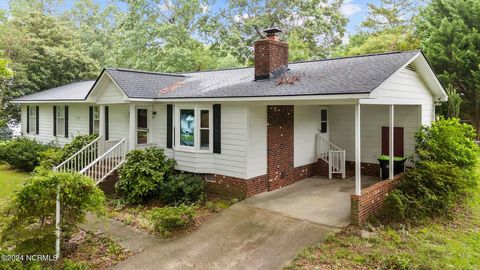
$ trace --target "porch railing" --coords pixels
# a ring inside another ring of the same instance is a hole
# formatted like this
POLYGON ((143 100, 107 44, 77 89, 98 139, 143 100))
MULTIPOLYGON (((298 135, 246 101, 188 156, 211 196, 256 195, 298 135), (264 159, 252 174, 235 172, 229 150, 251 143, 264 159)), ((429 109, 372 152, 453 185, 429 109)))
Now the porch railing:
POLYGON ((125 162, 128 151, 128 146, 125 138, 124 138, 113 146, 79 172, 91 178, 95 181, 96 185, 101 182, 113 172, 117 169, 125 162))
POLYGON ((57 166, 53 168, 54 171, 65 172, 78 172, 86 166, 96 160, 98 156, 101 139, 99 135, 97 138, 85 146, 63 162, 57 166))
POLYGON ((321 159, 327 162, 329 170, 329 178, 332 178, 332 174, 337 173, 341 174, 343 179, 345 178, 346 167, 345 164, 345 150, 342 149, 323 137, 322 137, 320 133, 316 133, 316 156, 321 159))

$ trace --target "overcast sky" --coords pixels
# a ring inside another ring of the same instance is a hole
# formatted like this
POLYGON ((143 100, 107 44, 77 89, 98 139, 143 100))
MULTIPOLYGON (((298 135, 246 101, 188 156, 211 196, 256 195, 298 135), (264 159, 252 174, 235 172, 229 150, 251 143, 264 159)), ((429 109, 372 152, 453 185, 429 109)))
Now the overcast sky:
MULTIPOLYGON (((371 3, 378 4, 380 0, 345 0, 344 6, 342 8, 342 12, 345 16, 349 18, 349 23, 347 26, 347 30, 350 35, 356 33, 358 29, 359 24, 364 18, 367 12, 367 3, 371 3)), ((75 1, 73 0, 64 0, 64 3, 62 9, 69 9, 75 1)), ((218 9, 224 6, 227 0, 217 0, 217 2, 213 9, 218 9)), ((4 9, 8 8, 8 0, 0 0, 0 8, 4 9)), ((110 0, 95 0, 93 1, 102 4, 100 5, 105 5, 110 0)))

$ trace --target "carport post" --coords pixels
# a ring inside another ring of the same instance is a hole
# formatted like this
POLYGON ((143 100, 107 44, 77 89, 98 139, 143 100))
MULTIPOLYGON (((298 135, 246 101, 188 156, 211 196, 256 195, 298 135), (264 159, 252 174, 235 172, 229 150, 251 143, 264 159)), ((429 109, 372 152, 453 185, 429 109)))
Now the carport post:
POLYGON ((360 104, 355 104, 355 158, 355 195, 361 195, 361 128, 360 130, 361 124, 360 120, 361 122, 360 104))
POLYGON ((389 106, 389 179, 393 179, 394 177, 394 105, 392 104, 390 105, 389 106))

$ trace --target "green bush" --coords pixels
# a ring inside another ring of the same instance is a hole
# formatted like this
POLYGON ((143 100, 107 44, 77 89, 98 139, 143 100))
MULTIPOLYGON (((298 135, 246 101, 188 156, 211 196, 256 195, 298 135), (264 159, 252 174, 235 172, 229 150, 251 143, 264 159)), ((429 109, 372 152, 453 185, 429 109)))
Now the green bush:
POLYGON ((191 174, 180 173, 173 176, 165 180, 161 185, 160 198, 164 203, 169 204, 178 204, 182 203, 189 204, 200 202, 199 201, 204 198, 205 190, 205 183, 200 176, 195 175, 191 174))
POLYGON ((416 159, 421 162, 424 161, 433 161, 441 163, 450 163, 462 168, 473 169, 477 163, 477 160, 480 153, 479 148, 474 141, 476 136, 475 130, 471 125, 464 123, 460 123, 460 120, 455 118, 449 119, 440 118, 430 126, 423 126, 420 131, 416 133, 416 159))
POLYGON ((63 162, 64 158, 64 153, 62 149, 63 148, 58 148, 54 147, 56 148, 51 148, 44 151, 40 153, 39 154, 38 161, 39 159, 39 165, 35 168, 36 172, 40 167, 43 169, 47 169, 49 170, 63 162))
POLYGON ((98 137, 98 135, 94 134, 92 135, 81 135, 74 137, 74 139, 69 143, 63 146, 63 157, 62 161, 67 159, 77 152, 90 143, 98 137))
POLYGON ((41 153, 47 150, 53 146, 40 143, 38 141, 26 138, 18 138, 5 143, 0 145, 0 161, 5 162, 9 164, 13 167, 21 170, 31 172, 39 163, 39 157, 41 153))
POLYGON ((193 219, 195 215, 195 205, 188 205, 182 204, 178 206, 158 208, 151 211, 149 218, 153 226, 155 231, 164 235, 168 235, 172 231, 184 228, 188 226, 193 223, 193 219))
POLYGON ((104 194, 93 182, 90 178, 79 174, 51 172, 43 174, 36 174, 25 183, 21 190, 15 193, 13 199, 2 213, 5 217, 0 233, 0 242, 7 247, 14 247, 15 252, 23 254, 53 254, 55 235, 55 215, 57 187, 59 187, 60 193, 62 238, 67 240, 78 224, 84 220, 86 212, 91 212, 103 213, 104 194))
POLYGON ((123 195, 127 203, 140 203, 151 198, 158 198, 162 187, 162 184, 173 175, 175 162, 166 157, 163 149, 155 147, 150 147, 145 149, 139 149, 131 151, 127 154, 127 160, 122 166, 119 171, 119 180, 116 184, 116 188, 117 192, 123 195))
POLYGON ((416 135, 415 167, 406 172, 398 184, 397 188, 388 195, 380 213, 380 217, 387 221, 400 221, 404 219, 419 220, 429 217, 448 215, 453 207, 460 202, 476 188, 478 176, 476 170, 478 162, 479 149, 474 140, 476 131, 469 125, 460 123, 458 119, 445 119, 441 118, 429 127, 423 127, 416 135))

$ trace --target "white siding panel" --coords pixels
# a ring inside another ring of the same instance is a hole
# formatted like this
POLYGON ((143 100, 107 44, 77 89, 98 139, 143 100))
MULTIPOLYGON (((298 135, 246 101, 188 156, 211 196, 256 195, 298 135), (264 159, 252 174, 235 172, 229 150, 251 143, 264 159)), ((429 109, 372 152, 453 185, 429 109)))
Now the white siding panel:
POLYGON ((118 140, 129 137, 129 105, 108 105, 109 109, 109 140, 118 140))
MULTIPOLYGON (((54 143, 60 145, 70 142, 73 137, 80 135, 88 134, 88 110, 89 106, 84 104, 57 104, 62 105, 69 106, 69 138, 65 138, 64 136, 53 136, 53 105, 39 105, 39 134, 35 134, 35 131, 31 131, 28 135, 26 132, 27 118, 27 105, 22 105, 21 109, 22 119, 21 117, 22 125, 22 134, 26 137, 34 139, 44 143, 54 143)), ((30 106, 36 106, 35 104, 30 106)))
POLYGON ((433 97, 428 88, 418 73, 405 69, 396 73, 393 77, 388 80, 372 93, 372 96, 377 98, 379 101, 384 100, 396 104, 416 104, 421 105, 422 110, 422 124, 428 125, 435 120, 434 103, 433 97))
POLYGON ((125 103, 124 98, 124 94, 112 80, 107 76, 105 79, 101 81, 101 84, 96 87, 96 92, 98 93, 95 93, 96 98, 96 102, 99 104, 106 104, 125 103))
POLYGON ((319 127, 320 123, 320 118, 321 106, 295 106, 294 117, 294 166, 296 167, 316 162, 315 145, 315 137, 319 127))
POLYGON ((249 106, 248 121, 248 140, 247 163, 247 178, 250 178, 258 176, 267 174, 267 107, 264 105, 260 105, 258 106, 249 106))
MULTIPOLYGON (((362 162, 377 163, 377 159, 381 152, 381 126, 388 126, 388 106, 382 105, 361 105, 361 156, 362 162)), ((346 150, 346 160, 354 161, 354 107, 349 104, 344 106, 330 106, 330 140, 339 147, 346 150)), ((420 127, 418 105, 395 105, 395 110, 394 114, 395 120, 395 126, 404 128, 404 149, 406 157, 413 153, 415 143, 414 134, 420 127)))

